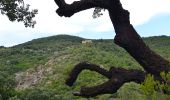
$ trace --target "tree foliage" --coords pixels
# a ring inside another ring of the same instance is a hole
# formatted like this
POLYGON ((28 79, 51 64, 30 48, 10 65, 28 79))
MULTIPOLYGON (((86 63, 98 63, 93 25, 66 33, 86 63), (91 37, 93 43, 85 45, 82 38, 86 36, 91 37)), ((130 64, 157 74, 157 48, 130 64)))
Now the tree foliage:
POLYGON ((15 95, 15 90, 14 89, 16 85, 16 83, 14 77, 9 75, 9 73, 5 71, 0 71, 0 99, 6 100, 15 95))
POLYGON ((165 78, 165 82, 162 82, 161 84, 161 82, 154 79, 154 76, 149 74, 149 76, 148 74, 143 84, 141 84, 141 88, 145 96, 145 100, 169 100, 170 98, 170 86, 168 85, 170 81, 170 72, 167 73, 163 72, 162 71, 161 76, 164 80, 165 78))
POLYGON ((102 10, 104 10, 104 11, 106 10, 98 7, 96 7, 93 12, 93 13, 92 17, 95 18, 97 18, 103 15, 102 10))
POLYGON ((30 6, 29 4, 25 4, 24 1, 25 0, 1 0, 0 3, 0 11, 2 15, 6 15, 10 21, 14 21, 23 22, 26 28, 27 27, 34 27, 34 26, 36 23, 35 19, 34 21, 33 19, 38 12, 38 10, 36 9, 30 10, 30 6))

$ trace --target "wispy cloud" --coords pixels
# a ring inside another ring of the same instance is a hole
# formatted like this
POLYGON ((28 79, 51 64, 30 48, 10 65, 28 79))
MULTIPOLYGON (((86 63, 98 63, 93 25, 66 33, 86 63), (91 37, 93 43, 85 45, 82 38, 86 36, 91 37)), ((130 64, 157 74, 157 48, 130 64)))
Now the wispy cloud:
POLYGON ((170 0, 121 0, 124 7, 124 8, 129 10, 130 12, 130 16, 132 24, 137 25, 138 25, 142 24, 146 22, 152 17, 158 14, 165 13, 170 13, 170 0))

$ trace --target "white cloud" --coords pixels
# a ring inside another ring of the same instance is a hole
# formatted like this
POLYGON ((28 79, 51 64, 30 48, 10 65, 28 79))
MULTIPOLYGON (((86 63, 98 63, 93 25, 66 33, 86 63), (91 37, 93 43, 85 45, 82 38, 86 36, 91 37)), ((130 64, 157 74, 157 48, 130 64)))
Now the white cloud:
POLYGON ((130 13, 131 23, 135 25, 139 25, 144 23, 146 22, 152 17, 158 14, 163 13, 170 13, 170 0, 121 0, 124 8, 130 11, 130 13))
MULTIPOLYGON (((111 31, 114 29, 113 28, 106 10, 105 14, 101 18, 95 19, 92 18, 92 14, 93 10, 92 9, 90 10, 84 11, 74 15, 74 16, 70 18, 60 17, 54 12, 57 8, 57 7, 53 0, 24 0, 27 2, 31 5, 31 8, 36 8, 39 10, 39 14, 37 15, 35 19, 36 19, 37 23, 34 29, 29 28, 25 28, 23 24, 21 23, 13 22, 13 23, 7 20, 6 16, 0 16, 1 21, 0 24, 0 45, 5 45, 9 46, 11 43, 11 45, 16 44, 27 41, 34 38, 59 34, 74 34, 86 31, 97 32, 106 32, 111 31), (14 42, 9 42, 12 41, 14 42)), ((123 5, 125 9, 129 10, 130 12, 131 23, 135 25, 139 25, 144 23, 146 22, 152 17, 157 14, 164 13, 170 13, 170 0, 121 0, 123 5)), ((67 3, 71 3, 75 0, 66 0, 67 3)))

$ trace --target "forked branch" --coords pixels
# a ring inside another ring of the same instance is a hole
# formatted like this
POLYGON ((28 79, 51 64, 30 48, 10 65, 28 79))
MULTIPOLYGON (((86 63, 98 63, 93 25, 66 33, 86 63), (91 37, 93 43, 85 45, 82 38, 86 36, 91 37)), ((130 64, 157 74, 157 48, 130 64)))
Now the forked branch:
POLYGON ((117 68, 113 67, 108 71, 104 69, 97 65, 86 62, 82 62, 82 63, 77 64, 73 69, 70 74, 68 79, 66 80, 66 84, 70 86, 74 85, 73 84, 76 80, 81 71, 86 70, 94 71, 99 73, 99 74, 103 75, 109 79, 108 81, 103 83, 103 84, 92 87, 82 87, 80 91, 81 92, 73 92, 74 95, 79 96, 88 97, 92 97, 101 94, 113 93, 117 92, 117 91, 124 83, 134 81, 132 82, 140 83, 144 81, 145 77, 146 74, 142 71, 138 70, 128 70, 121 68, 117 68))

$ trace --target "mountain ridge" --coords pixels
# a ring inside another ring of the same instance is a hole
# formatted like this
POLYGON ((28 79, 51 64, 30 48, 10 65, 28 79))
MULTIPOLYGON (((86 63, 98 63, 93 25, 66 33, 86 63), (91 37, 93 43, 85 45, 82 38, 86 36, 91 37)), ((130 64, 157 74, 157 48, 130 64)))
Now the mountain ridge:
MULTIPOLYGON (((79 97, 74 97, 71 93, 72 90, 79 90, 80 85, 85 86, 91 86, 102 83, 107 80, 107 79, 100 75, 96 73, 88 71, 83 71, 80 75, 75 85, 71 88, 68 87, 64 84, 65 80, 73 67, 78 63, 83 61, 87 61, 101 66, 108 69, 112 66, 118 67, 122 67, 128 69, 136 69, 143 70, 141 66, 124 50, 115 44, 112 39, 90 39, 93 43, 83 44, 82 45, 82 41, 87 39, 74 36, 64 35, 59 35, 57 36, 53 36, 45 38, 36 39, 13 47, 7 48, 0 48, 0 71, 6 72, 10 76, 15 76, 17 84, 16 89, 20 93, 19 98, 34 98, 31 96, 37 96, 41 94, 48 97, 48 100, 68 100, 83 99, 79 97), (16 78, 17 74, 19 76, 16 78)), ((156 37, 143 38, 147 45, 153 50, 165 58, 170 61, 170 36, 158 36, 156 37)), ((92 99, 109 99, 111 95, 103 95, 92 99)), ((137 89, 139 87, 136 85, 133 86, 137 89)), ((137 93, 137 91, 133 91, 137 93)))

